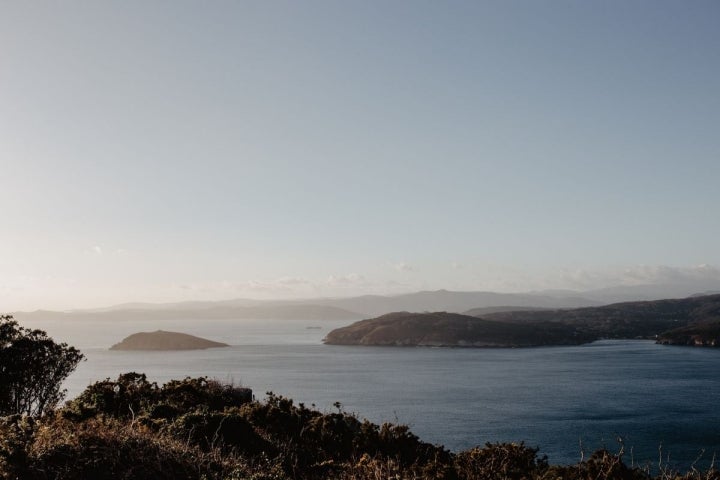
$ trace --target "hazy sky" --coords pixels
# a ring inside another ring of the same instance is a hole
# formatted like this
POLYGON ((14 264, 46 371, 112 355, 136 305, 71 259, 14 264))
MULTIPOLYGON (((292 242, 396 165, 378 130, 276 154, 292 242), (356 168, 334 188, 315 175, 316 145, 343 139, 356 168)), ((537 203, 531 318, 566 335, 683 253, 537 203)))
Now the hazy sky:
POLYGON ((0 2, 0 310, 97 306, 118 302, 389 293, 435 288, 512 291, 545 288, 586 288, 664 280, 663 276, 704 275, 720 279, 720 7, 718 1, 498 1, 494 2, 380 1, 256 1, 252 2, 110 1, 23 2, 0 2))

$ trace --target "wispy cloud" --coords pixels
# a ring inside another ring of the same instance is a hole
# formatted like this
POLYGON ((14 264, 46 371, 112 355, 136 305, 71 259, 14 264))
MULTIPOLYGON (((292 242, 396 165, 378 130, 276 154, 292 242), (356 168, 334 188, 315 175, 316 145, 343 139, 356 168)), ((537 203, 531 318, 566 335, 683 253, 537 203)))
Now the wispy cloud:
POLYGON ((404 262, 401 262, 397 263, 393 263, 389 265, 395 270, 399 272, 411 272, 415 270, 413 266, 408 264, 404 262))
POLYGON ((285 295, 290 296, 307 293, 314 289, 314 284, 305 278, 290 276, 285 276, 272 280, 264 280, 256 279, 240 281, 233 281, 225 280, 209 282, 196 282, 177 284, 173 287, 198 297, 219 298, 248 295, 272 298, 285 295))
POLYGON ((364 276, 357 273, 350 273, 345 275, 330 275, 326 282, 327 285, 333 287, 345 287, 364 286, 368 284, 364 276))
POLYGON ((564 288, 570 288, 583 290, 601 288, 611 286, 661 285, 674 284, 699 284, 706 283, 710 285, 714 283, 720 284, 720 269, 706 264, 691 266, 639 265, 606 269, 562 269, 556 277, 547 279, 564 288))
POLYGON ((287 276, 277 279, 276 283, 280 285, 292 286, 303 285, 308 285, 312 283, 304 278, 287 276))
POLYGON ((270 280, 223 281, 197 283, 187 283, 177 284, 172 287, 175 292, 182 291, 183 299, 219 299, 237 297, 262 298, 268 299, 287 298, 302 298, 322 296, 349 296, 367 294, 383 294, 404 293, 414 290, 413 284, 384 279, 369 280, 364 274, 354 273, 328 275, 325 279, 313 280, 301 277, 285 276, 270 280))
POLYGON ((126 255, 130 252, 124 248, 106 248, 100 245, 95 245, 88 248, 84 251, 87 253, 98 256, 119 256, 126 255))

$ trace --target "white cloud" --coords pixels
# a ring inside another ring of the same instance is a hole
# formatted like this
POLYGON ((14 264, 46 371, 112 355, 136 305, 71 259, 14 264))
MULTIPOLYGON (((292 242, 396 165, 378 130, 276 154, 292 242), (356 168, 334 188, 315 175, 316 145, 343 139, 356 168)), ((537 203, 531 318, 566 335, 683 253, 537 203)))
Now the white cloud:
POLYGON ((130 253, 127 249, 123 248, 110 248, 106 246, 104 247, 100 245, 95 245, 85 250, 85 254, 86 253, 98 256, 121 256, 126 255, 130 253))
POLYGON ((366 286, 367 284, 366 280, 364 276, 357 273, 349 273, 349 274, 338 276, 334 275, 330 275, 327 280, 326 284, 333 287, 360 286, 366 286))
POLYGON ((256 281, 252 280, 254 281, 243 282, 236 285, 236 289, 244 291, 277 293, 282 292, 291 292, 292 288, 277 282, 270 282, 256 281))
POLYGON ((276 282, 281 285, 289 285, 287 286, 296 285, 308 285, 311 283, 309 280, 299 277, 295 277, 287 276, 279 278, 276 282))
POLYGON ((392 268, 400 272, 409 272, 414 271, 414 267, 406 263, 402 262, 399 263, 393 264, 392 263, 392 268))

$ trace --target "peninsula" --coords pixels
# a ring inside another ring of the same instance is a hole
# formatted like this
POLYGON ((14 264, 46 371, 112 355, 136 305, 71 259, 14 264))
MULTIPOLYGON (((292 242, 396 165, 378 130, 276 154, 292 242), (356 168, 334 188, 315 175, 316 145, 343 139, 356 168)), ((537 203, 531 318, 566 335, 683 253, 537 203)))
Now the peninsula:
MULTIPOLYGON (((702 346, 720 346, 720 294, 676 299, 621 303, 604 306, 562 310, 550 309, 529 311, 521 308, 514 310, 508 306, 476 316, 443 312, 421 313, 397 312, 357 322, 330 332, 323 341, 327 344, 352 345, 441 346, 470 347, 518 347, 552 345, 574 345, 607 338, 624 339, 651 339, 663 344, 702 346)), ((467 313, 479 311, 474 309, 467 313)))
POLYGON ((227 347, 228 345, 224 343, 209 340, 199 337, 183 333, 158 330, 154 332, 141 332, 133 334, 127 337, 121 342, 110 347, 110 350, 156 350, 160 351, 181 350, 196 350, 214 348, 227 347))
POLYGON ((365 320, 331 331, 324 339, 325 344, 348 345, 420 346, 489 347, 524 347, 550 345, 574 345, 591 342, 594 338, 559 324, 544 322, 536 324, 514 324, 492 321, 466 315, 443 312, 423 313, 395 312, 373 319, 365 320))

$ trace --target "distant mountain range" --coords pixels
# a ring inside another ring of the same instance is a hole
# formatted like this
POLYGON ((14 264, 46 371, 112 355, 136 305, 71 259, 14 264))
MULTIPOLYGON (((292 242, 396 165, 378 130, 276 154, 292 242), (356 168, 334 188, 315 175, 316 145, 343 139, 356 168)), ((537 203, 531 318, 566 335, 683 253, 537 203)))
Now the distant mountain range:
MULTIPOLYGON (((274 313, 278 309, 288 309, 297 308, 300 314, 304 311, 302 307, 331 307, 362 316, 374 316, 393 311, 438 311, 463 312, 472 308, 482 308, 509 305, 520 307, 547 308, 573 308, 583 306, 599 305, 603 302, 585 298, 577 292, 573 294, 513 293, 479 292, 461 292, 442 290, 411 293, 392 296, 368 295, 354 297, 268 300, 237 299, 218 301, 193 301, 161 304, 143 303, 127 303, 99 309, 78 310, 71 313, 91 313, 95 314, 121 311, 144 312, 184 312, 188 311, 199 312, 221 309, 226 311, 235 310, 244 316, 243 312, 259 313, 267 310, 274 313)), ((260 318, 264 318, 268 315, 262 314, 260 318)))
POLYGON ((479 308, 503 306, 545 308, 574 308, 584 306, 600 305, 601 303, 580 295, 572 296, 561 296, 527 293, 466 292, 439 290, 437 291, 424 291, 415 293, 393 296, 370 295, 357 297, 338 299, 312 300, 313 303, 337 307, 355 312, 360 312, 367 316, 376 316, 391 312, 404 311, 416 312, 433 311, 443 311, 459 313, 475 308, 479 308))
POLYGON ((36 319, 46 320, 67 319, 89 319, 101 321, 144 320, 163 320, 168 319, 177 320, 230 319, 270 319, 279 320, 283 319, 300 320, 354 320, 364 317, 359 314, 335 307, 322 305, 299 305, 295 304, 279 305, 274 304, 255 306, 206 306, 200 307, 193 305, 184 308, 175 304, 170 308, 160 308, 156 306, 152 308, 134 308, 106 309, 86 311, 82 310, 67 312, 39 311, 31 312, 17 312, 13 314, 17 320, 29 322, 36 319))
POLYGON ((625 287, 615 287, 582 292, 567 290, 552 290, 522 293, 505 293, 474 291, 466 292, 442 290, 418 292, 392 296, 368 295, 354 297, 272 300, 237 299, 219 301, 193 301, 161 304, 145 303, 128 303, 104 308, 58 312, 42 311, 13 313, 18 320, 65 318, 91 318, 101 320, 145 319, 201 319, 206 318, 332 320, 352 320, 375 317, 386 313, 402 311, 415 312, 437 312, 464 313, 476 315, 513 310, 567 309, 598 306, 630 300, 654 300, 664 298, 680 298, 702 293, 713 293, 719 289, 708 289, 707 284, 703 289, 689 290, 695 285, 683 285, 666 284, 625 287))

